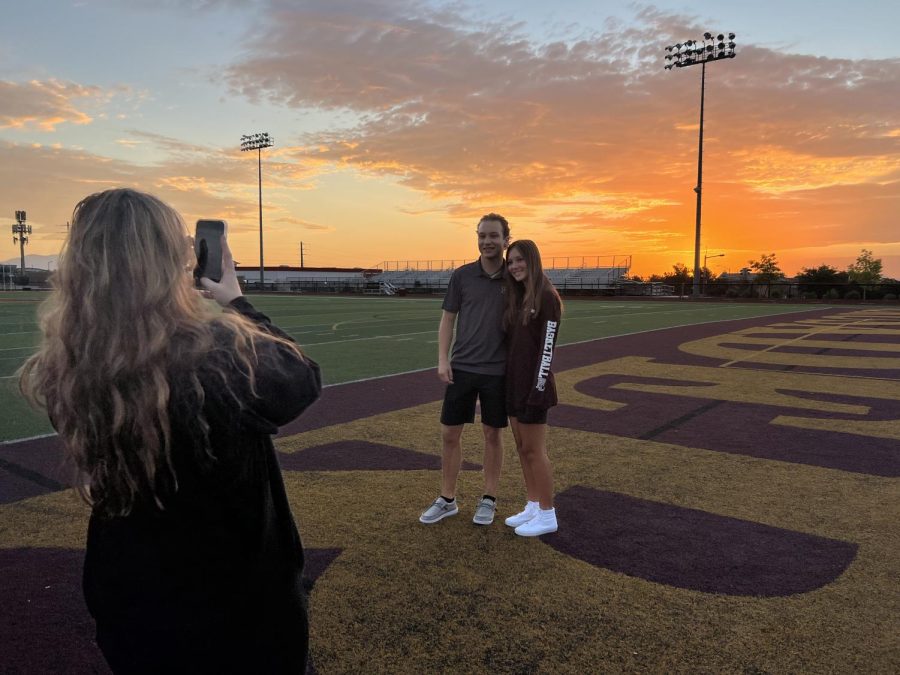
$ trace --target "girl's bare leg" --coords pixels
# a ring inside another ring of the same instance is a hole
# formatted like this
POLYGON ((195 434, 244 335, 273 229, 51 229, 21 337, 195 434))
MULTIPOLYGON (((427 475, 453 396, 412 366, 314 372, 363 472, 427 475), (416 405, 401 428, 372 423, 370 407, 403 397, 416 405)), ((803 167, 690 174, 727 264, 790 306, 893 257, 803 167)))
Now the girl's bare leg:
POLYGON ((525 424, 515 421, 518 428, 517 444, 525 475, 528 488, 529 500, 539 502, 541 509, 547 510, 553 508, 553 473, 546 449, 546 440, 547 424, 525 424))
POLYGON ((531 466, 523 452, 522 426, 531 426, 529 425, 521 425, 517 419, 510 417, 510 423, 516 444, 516 447, 523 473, 526 489, 527 501, 538 502, 538 494, 534 486, 535 484, 531 466))

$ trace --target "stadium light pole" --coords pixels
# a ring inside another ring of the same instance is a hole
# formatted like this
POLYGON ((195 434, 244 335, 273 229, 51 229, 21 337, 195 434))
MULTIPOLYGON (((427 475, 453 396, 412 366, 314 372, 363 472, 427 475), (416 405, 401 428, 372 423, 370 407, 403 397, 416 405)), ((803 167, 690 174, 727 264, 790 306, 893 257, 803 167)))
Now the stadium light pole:
POLYGON ((698 156, 698 178, 694 190, 696 194, 696 208, 693 294, 695 298, 700 296, 700 252, 701 230, 703 140, 705 91, 705 63, 735 57, 735 33, 729 33, 727 37, 721 33, 715 36, 706 31, 702 40, 689 40, 666 47, 665 70, 701 64, 701 90, 698 156))
POLYGON ((258 153, 258 174, 259 196, 259 229, 260 251, 260 280, 261 292, 264 288, 264 257, 263 234, 262 190, 261 165, 261 150, 274 146, 274 139, 266 132, 247 135, 241 135, 241 151, 247 151, 256 150, 258 153))
POLYGON ((17 210, 15 213, 16 224, 12 225, 13 240, 14 244, 18 242, 20 246, 21 264, 21 274, 24 278, 25 272, 25 260, 24 247, 28 242, 29 236, 32 232, 32 227, 26 224, 26 212, 17 210))

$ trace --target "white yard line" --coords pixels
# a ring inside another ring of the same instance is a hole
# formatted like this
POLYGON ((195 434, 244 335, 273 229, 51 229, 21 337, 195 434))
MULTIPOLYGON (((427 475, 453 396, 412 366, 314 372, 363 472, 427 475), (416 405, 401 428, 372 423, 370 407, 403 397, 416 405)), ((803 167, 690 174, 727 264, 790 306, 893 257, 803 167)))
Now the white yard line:
POLYGON ((336 344, 350 342, 389 339, 396 339, 405 336, 428 334, 436 332, 432 330, 418 332, 388 335, 384 335, 365 337, 338 340, 325 342, 313 343, 305 343, 301 346, 307 347, 336 344))

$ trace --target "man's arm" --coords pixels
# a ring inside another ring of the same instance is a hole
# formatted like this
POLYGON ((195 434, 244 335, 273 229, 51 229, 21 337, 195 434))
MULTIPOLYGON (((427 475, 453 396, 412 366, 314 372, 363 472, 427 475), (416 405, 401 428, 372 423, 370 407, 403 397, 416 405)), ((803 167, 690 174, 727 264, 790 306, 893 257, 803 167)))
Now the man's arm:
POLYGON ((439 327, 438 338, 438 376, 441 381, 448 384, 452 384, 452 370, 450 364, 449 353, 453 335, 456 317, 456 313, 443 310, 439 327))

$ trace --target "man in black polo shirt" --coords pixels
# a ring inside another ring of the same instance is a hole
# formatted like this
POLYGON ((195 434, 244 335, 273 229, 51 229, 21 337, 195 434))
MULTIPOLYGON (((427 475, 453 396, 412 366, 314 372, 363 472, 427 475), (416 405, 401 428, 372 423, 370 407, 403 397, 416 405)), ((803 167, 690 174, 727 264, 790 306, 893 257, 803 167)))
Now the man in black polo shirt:
POLYGON ((447 386, 441 414, 442 444, 442 493, 420 517, 422 523, 431 524, 458 513, 456 498, 456 483, 461 464, 461 436, 465 423, 474 423, 476 399, 480 401, 482 427, 485 441, 484 460, 485 493, 476 506, 473 523, 486 526, 493 522, 496 506, 496 497, 503 457, 502 430, 508 425, 505 407, 505 383, 506 352, 503 316, 505 307, 504 284, 504 252, 508 245, 510 232, 507 220, 498 214, 491 213, 481 217, 477 229, 480 258, 474 262, 457 268, 452 275, 442 307, 443 311, 439 329, 438 376, 447 386), (451 358, 447 360, 455 325, 457 330, 451 358))

